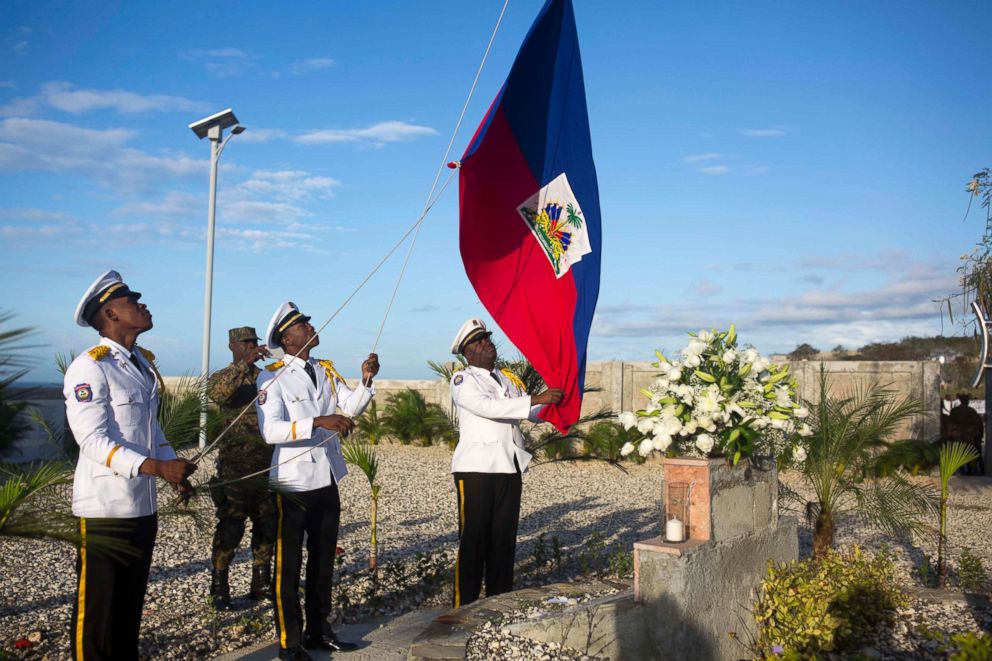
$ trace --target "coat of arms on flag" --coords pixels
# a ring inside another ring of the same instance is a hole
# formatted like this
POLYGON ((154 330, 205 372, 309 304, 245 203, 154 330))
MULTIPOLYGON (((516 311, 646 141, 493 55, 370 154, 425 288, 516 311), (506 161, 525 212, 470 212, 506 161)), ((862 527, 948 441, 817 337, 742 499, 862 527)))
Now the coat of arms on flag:
POLYGON ((581 260, 582 256, 592 251, 580 206, 570 187, 566 174, 562 173, 519 206, 518 211, 547 256, 557 278, 568 272, 571 265, 581 260))

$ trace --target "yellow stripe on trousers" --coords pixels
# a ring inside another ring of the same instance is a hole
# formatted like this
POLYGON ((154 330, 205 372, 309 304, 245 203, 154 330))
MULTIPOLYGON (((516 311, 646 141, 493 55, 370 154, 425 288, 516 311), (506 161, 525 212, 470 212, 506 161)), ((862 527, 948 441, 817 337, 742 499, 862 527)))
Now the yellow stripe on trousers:
POLYGON ((276 572, 275 591, 277 612, 279 621, 280 637, 280 649, 286 649, 286 631, 282 595, 282 566, 283 544, 283 510, 281 494, 277 494, 276 499, 278 514, 278 521, 276 547, 276 572))
POLYGON ((80 532, 81 536, 80 549, 81 566, 77 596, 77 616, 75 641, 77 656, 77 661, 84 661, 83 634, 84 628, 85 606, 86 568, 86 522, 85 518, 80 518, 80 532))
MULTIPOLYGON (((458 480, 459 498, 459 541, 461 541, 461 536, 463 532, 464 524, 464 480, 458 480)), ((459 575, 460 555, 460 549, 456 556, 455 577, 454 593, 455 597, 454 602, 454 608, 460 607, 460 579, 459 575)))

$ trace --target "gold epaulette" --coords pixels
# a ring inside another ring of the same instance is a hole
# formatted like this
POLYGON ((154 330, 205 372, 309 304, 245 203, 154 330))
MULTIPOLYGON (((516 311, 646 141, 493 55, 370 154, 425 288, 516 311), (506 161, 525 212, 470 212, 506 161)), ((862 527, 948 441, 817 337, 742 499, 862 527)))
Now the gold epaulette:
POLYGON ((503 369, 499 371, 501 371, 518 389, 521 393, 526 393, 526 388, 523 382, 518 376, 508 369, 503 369))
POLYGON ((87 353, 94 361, 98 361, 110 354, 110 348, 104 345, 97 345, 88 350, 87 353))
POLYGON ((265 366, 266 371, 275 371, 281 369, 285 365, 284 361, 280 360, 265 366))
POLYGON ((156 359, 155 354, 151 351, 143 347, 138 346, 138 349, 147 360, 152 364, 156 359))
POLYGON ((336 393, 335 377, 343 383, 345 382, 344 378, 336 370, 332 361, 324 359, 320 359, 316 362, 323 367, 331 387, 332 393, 336 393))

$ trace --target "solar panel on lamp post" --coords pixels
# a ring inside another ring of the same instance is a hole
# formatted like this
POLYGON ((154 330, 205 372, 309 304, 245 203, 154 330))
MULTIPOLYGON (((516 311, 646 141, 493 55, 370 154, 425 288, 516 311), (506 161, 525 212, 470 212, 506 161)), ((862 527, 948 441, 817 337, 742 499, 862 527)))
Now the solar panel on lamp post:
POLYGON ((190 124, 189 128, 201 139, 209 137, 211 150, 206 265, 205 270, 204 315, 201 360, 202 383, 199 446, 202 450, 206 444, 206 431, 208 398, 207 379, 209 371, 211 316, 212 308, 212 289, 218 162, 225 146, 232 137, 243 132, 246 128, 240 125, 232 110, 229 108, 190 124), (223 134, 226 128, 231 128, 231 133, 224 139, 223 134))

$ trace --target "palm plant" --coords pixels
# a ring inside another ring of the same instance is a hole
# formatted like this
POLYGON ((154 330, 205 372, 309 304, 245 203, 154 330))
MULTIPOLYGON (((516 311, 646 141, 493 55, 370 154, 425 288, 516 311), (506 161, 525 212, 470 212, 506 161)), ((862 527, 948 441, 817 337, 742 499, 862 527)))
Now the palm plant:
POLYGON ((946 564, 946 532, 947 506, 949 491, 949 480, 957 471, 978 458, 978 453, 975 447, 967 443, 956 442, 943 445, 940 450, 940 486, 937 573, 937 586, 941 588, 945 587, 947 571, 946 564))
POLYGON ((626 443, 633 442, 639 435, 636 428, 626 429, 616 422, 604 420, 593 425, 583 436, 583 445, 585 454, 601 458, 613 463, 619 462, 621 458, 621 450, 626 443))
POLYGON ((382 416, 382 424, 385 432, 406 446, 415 442, 423 446, 429 446, 439 429, 442 415, 446 418, 442 409, 437 404, 429 404, 419 391, 409 388, 390 395, 387 399, 387 407, 382 416))
POLYGON ((804 502, 807 517, 814 527, 813 547, 814 557, 822 557, 833 544, 836 522, 840 515, 853 512, 864 523, 901 535, 923 528, 923 514, 934 511, 934 500, 928 486, 910 482, 901 471, 894 471, 884 477, 876 478, 878 453, 890 445, 889 439, 901 425, 923 414, 921 402, 896 395, 893 391, 876 383, 860 384, 848 395, 836 396, 831 392, 825 369, 821 365, 819 402, 805 402, 812 412, 810 419, 812 435, 807 438, 809 456, 797 466, 814 495, 813 499, 804 502))
POLYGON ((352 441, 342 444, 342 451, 346 462, 358 468, 367 477, 371 490, 371 532, 369 556, 369 569, 373 572, 377 571, 377 517, 378 501, 381 487, 376 482, 379 464, 376 452, 371 444, 352 441))
POLYGON ((542 456, 546 462, 596 460, 602 459, 615 464, 619 464, 597 454, 580 453, 576 452, 576 446, 586 444, 589 426, 599 422, 605 421, 615 418, 616 414, 610 411, 604 410, 579 418, 570 428, 568 434, 563 434, 555 428, 551 427, 547 428, 532 426, 522 430, 527 451, 536 456, 542 456))
POLYGON ((14 317, 13 313, 0 310, 0 456, 10 451, 15 442, 31 427, 23 414, 28 405, 24 402, 12 401, 12 389, 15 383, 27 373, 30 362, 29 351, 37 345, 24 344, 24 340, 32 336, 36 331, 29 327, 9 328, 9 323, 14 317))
POLYGON ((455 372, 465 368, 468 364, 466 359, 461 355, 456 355, 456 361, 450 362, 438 362, 431 360, 427 361, 430 369, 439 377, 448 382, 455 372))
POLYGON ((383 423, 378 414, 376 401, 373 399, 363 414, 355 419, 355 424, 359 433, 367 440, 370 445, 377 445, 385 432, 383 423))

